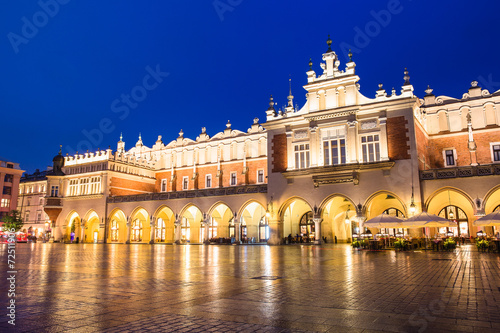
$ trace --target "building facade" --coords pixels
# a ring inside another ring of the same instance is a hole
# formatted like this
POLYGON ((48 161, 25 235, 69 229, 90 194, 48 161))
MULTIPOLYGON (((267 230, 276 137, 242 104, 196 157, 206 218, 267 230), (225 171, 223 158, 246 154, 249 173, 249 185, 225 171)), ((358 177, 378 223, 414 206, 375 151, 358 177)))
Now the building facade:
MULTIPOLYGON (((458 236, 471 237, 481 229, 491 234, 497 231, 491 227, 476 227, 473 222, 479 217, 500 208, 500 92, 488 92, 473 82, 461 99, 434 95, 430 87, 423 98, 416 97, 406 69, 400 90, 387 92, 381 84, 372 99, 360 94, 356 66, 351 57, 343 69, 329 39, 328 50, 322 56, 321 73, 316 74, 311 61, 305 86, 307 101, 302 108, 295 107, 291 90, 286 108, 276 110, 271 96, 265 124, 260 125, 257 118, 247 132, 233 130, 229 121, 224 131, 210 138, 204 128, 195 140, 184 138, 182 131, 174 141, 164 145, 161 135, 151 148, 144 145, 140 136, 134 147, 127 150, 121 137, 116 149, 54 158, 54 169, 47 176, 45 211, 51 221, 56 239, 69 240, 71 232, 84 242, 153 243, 200 243, 216 238, 233 238, 236 242, 251 241, 280 244, 290 235, 312 242, 348 241, 363 228, 363 222, 384 212, 403 217, 408 217, 423 210, 457 221, 458 227, 451 230, 458 236)), ((400 230, 418 236, 451 231, 432 229, 400 230)))
POLYGON ((0 197, 0 221, 11 211, 16 209, 17 205, 17 201, 19 189, 19 184, 21 176, 24 171, 20 169, 19 164, 12 161, 8 159, 0 157, 0 190, 1 188, 0 197))
POLYGON ((45 201, 45 197, 47 193, 47 179, 46 175, 50 170, 41 172, 37 170, 32 174, 24 174, 20 180, 18 201, 17 205, 17 209, 20 213, 24 223, 23 228, 33 236, 38 238, 45 237, 50 237, 51 230, 49 216, 44 212, 45 201))

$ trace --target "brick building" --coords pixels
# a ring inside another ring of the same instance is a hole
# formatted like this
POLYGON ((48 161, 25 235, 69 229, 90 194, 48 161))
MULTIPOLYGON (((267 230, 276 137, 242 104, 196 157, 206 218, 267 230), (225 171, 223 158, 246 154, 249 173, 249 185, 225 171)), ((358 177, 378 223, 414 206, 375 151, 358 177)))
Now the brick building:
MULTIPOLYGON (((260 125, 257 118, 247 132, 233 130, 229 121, 223 131, 210 138, 204 128, 195 140, 184 138, 182 130, 174 141, 164 145, 161 135, 151 147, 144 145, 141 138, 128 151, 121 137, 116 149, 54 158, 54 169, 47 177, 45 210, 53 225, 56 239, 68 240, 71 232, 86 242, 198 243, 220 237, 232 237, 237 241, 251 240, 279 244, 289 235, 298 235, 309 241, 349 241, 354 233, 361 232, 364 221, 385 212, 406 218, 423 210, 457 221, 458 226, 449 230, 427 229, 426 234, 453 232, 458 236, 469 236, 481 229, 490 233, 497 232, 494 228, 474 225, 476 218, 500 208, 500 92, 487 92, 474 82, 461 98, 434 96, 430 87, 422 99, 416 96, 406 69, 400 91, 386 91, 381 84, 372 99, 360 94, 355 62, 350 59, 343 69, 329 39, 328 50, 322 55, 321 74, 316 74, 311 61, 305 86, 307 101, 301 108, 295 107, 291 89, 286 107, 278 111, 271 96, 265 124, 260 125)), ((422 228, 398 231, 422 236, 422 228)))
POLYGON ((24 171, 20 169, 19 164, 14 162, 9 159, 0 157, 0 221, 2 221, 4 216, 5 216, 11 211, 16 209, 17 205, 17 201, 19 190, 19 183, 21 176, 24 171))

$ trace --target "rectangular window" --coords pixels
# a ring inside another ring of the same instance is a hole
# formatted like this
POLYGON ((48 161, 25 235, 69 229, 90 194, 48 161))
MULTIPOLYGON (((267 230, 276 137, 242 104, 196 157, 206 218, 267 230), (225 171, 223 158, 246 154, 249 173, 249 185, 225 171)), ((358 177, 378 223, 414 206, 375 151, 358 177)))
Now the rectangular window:
POLYGON ((58 186, 52 186, 51 189, 51 197, 58 197, 58 186))
POLYGON ((37 221, 41 221, 41 212, 38 212, 37 215, 37 221))
POLYGON ((30 213, 28 210, 25 214, 25 222, 28 222, 29 221, 29 217, 30 213))
POLYGON ((39 200, 39 205, 42 206, 44 202, 44 200, 45 199, 41 198, 39 200))
POLYGON ((161 192, 167 192, 167 179, 162 179, 161 184, 161 192))
POLYGON ((257 173, 257 182, 260 183, 264 183, 264 170, 258 170, 257 173))
POLYGON ((14 165, 9 163, 7 164, 7 168, 14 168, 14 165))
POLYGON ((379 135, 367 135, 369 136, 364 136, 361 138, 361 142, 363 158, 363 162, 367 163, 368 162, 375 162, 380 161, 380 150, 379 135))
POLYGON ((188 190, 189 181, 189 177, 188 176, 184 176, 183 178, 182 189, 184 190, 188 190))
POLYGON ((13 175, 9 174, 6 174, 4 178, 4 181, 10 183, 14 182, 13 181, 13 175))
POLYGON ((295 153, 295 168, 298 169, 308 168, 310 165, 309 144, 298 144, 300 145, 295 145, 294 149, 295 153))
POLYGON ((326 129, 321 130, 323 145, 324 166, 333 165, 346 164, 346 134, 345 127, 341 126, 343 127, 338 127, 326 129))
POLYGON ((3 208, 10 207, 10 199, 9 199, 3 198, 5 199, 1 199, 1 204, 0 206, 3 208))
POLYGON ((235 172, 231 172, 230 175, 230 185, 233 186, 237 185, 237 173, 235 172))
POLYGON ((78 180, 76 179, 72 179, 74 180, 70 180, 69 189, 69 196, 74 196, 78 195, 78 180))
POLYGON ((212 186, 212 178, 211 174, 207 174, 205 180, 205 187, 207 188, 211 188, 212 186))
POLYGON ((11 195, 12 189, 10 186, 4 186, 3 189, 3 194, 6 195, 11 195))
POLYGON ((493 146, 492 144, 493 161, 498 162, 500 162, 500 144, 494 144, 493 146))
POLYGON ((449 150, 445 150, 445 160, 446 166, 454 166, 455 164, 454 150, 452 149, 447 149, 449 150))
POLYGON ((27 201, 27 206, 31 206, 31 202, 29 198, 27 201))

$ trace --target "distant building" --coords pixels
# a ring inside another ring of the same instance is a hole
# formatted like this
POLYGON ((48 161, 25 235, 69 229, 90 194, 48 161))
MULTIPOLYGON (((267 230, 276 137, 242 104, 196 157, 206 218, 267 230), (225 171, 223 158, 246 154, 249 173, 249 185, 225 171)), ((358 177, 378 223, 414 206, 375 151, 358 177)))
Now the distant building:
POLYGON ((288 235, 310 242, 350 241, 353 235, 363 231, 363 222, 384 212, 406 218, 421 211, 427 211, 457 222, 457 228, 433 228, 402 230, 376 229, 371 232, 408 233, 417 236, 452 232, 455 236, 473 237, 479 229, 494 234, 495 227, 475 225, 476 218, 500 208, 500 91, 490 92, 479 87, 475 80, 461 98, 435 96, 429 87, 423 99, 416 96, 406 69, 400 90, 385 91, 381 83, 371 99, 360 93, 355 64, 351 57, 343 69, 330 41, 320 64, 323 73, 316 74, 311 60, 305 87, 307 100, 301 108, 295 106, 291 88, 286 106, 277 110, 271 96, 265 124, 258 124, 258 118, 246 133, 232 129, 229 122, 224 131, 209 138, 204 128, 195 140, 184 138, 182 131, 177 138, 165 145, 160 137, 151 148, 144 145, 140 136, 135 146, 127 150, 121 137, 116 150, 106 150, 63 157, 61 153, 54 158, 54 169, 47 174, 47 191, 44 209, 52 223, 55 238, 68 241, 72 231, 84 242, 153 243, 200 243, 216 238, 232 238, 236 242, 254 241, 280 245, 288 235))
POLYGON ((39 171, 38 169, 32 174, 24 174, 20 181, 18 203, 17 208, 20 212, 24 222, 23 228, 30 232, 33 235, 37 237, 41 237, 48 233, 50 237, 50 220, 44 210, 45 202, 45 198, 47 194, 47 179, 46 175, 48 171, 39 171))
POLYGON ((9 159, 4 158, 0 157, 0 221, 2 221, 4 216, 8 214, 11 211, 16 209, 19 187, 19 183, 21 176, 24 171, 20 169, 19 164, 14 162, 9 159))

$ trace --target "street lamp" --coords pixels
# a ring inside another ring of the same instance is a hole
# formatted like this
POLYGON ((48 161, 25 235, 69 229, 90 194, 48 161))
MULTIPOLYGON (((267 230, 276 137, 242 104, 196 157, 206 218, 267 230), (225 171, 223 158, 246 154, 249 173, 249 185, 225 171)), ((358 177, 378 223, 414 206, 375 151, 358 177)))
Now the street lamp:
POLYGON ((348 208, 346 212, 345 219, 345 221, 346 225, 350 223, 351 222, 349 218, 350 205, 349 207, 348 205, 348 208))

